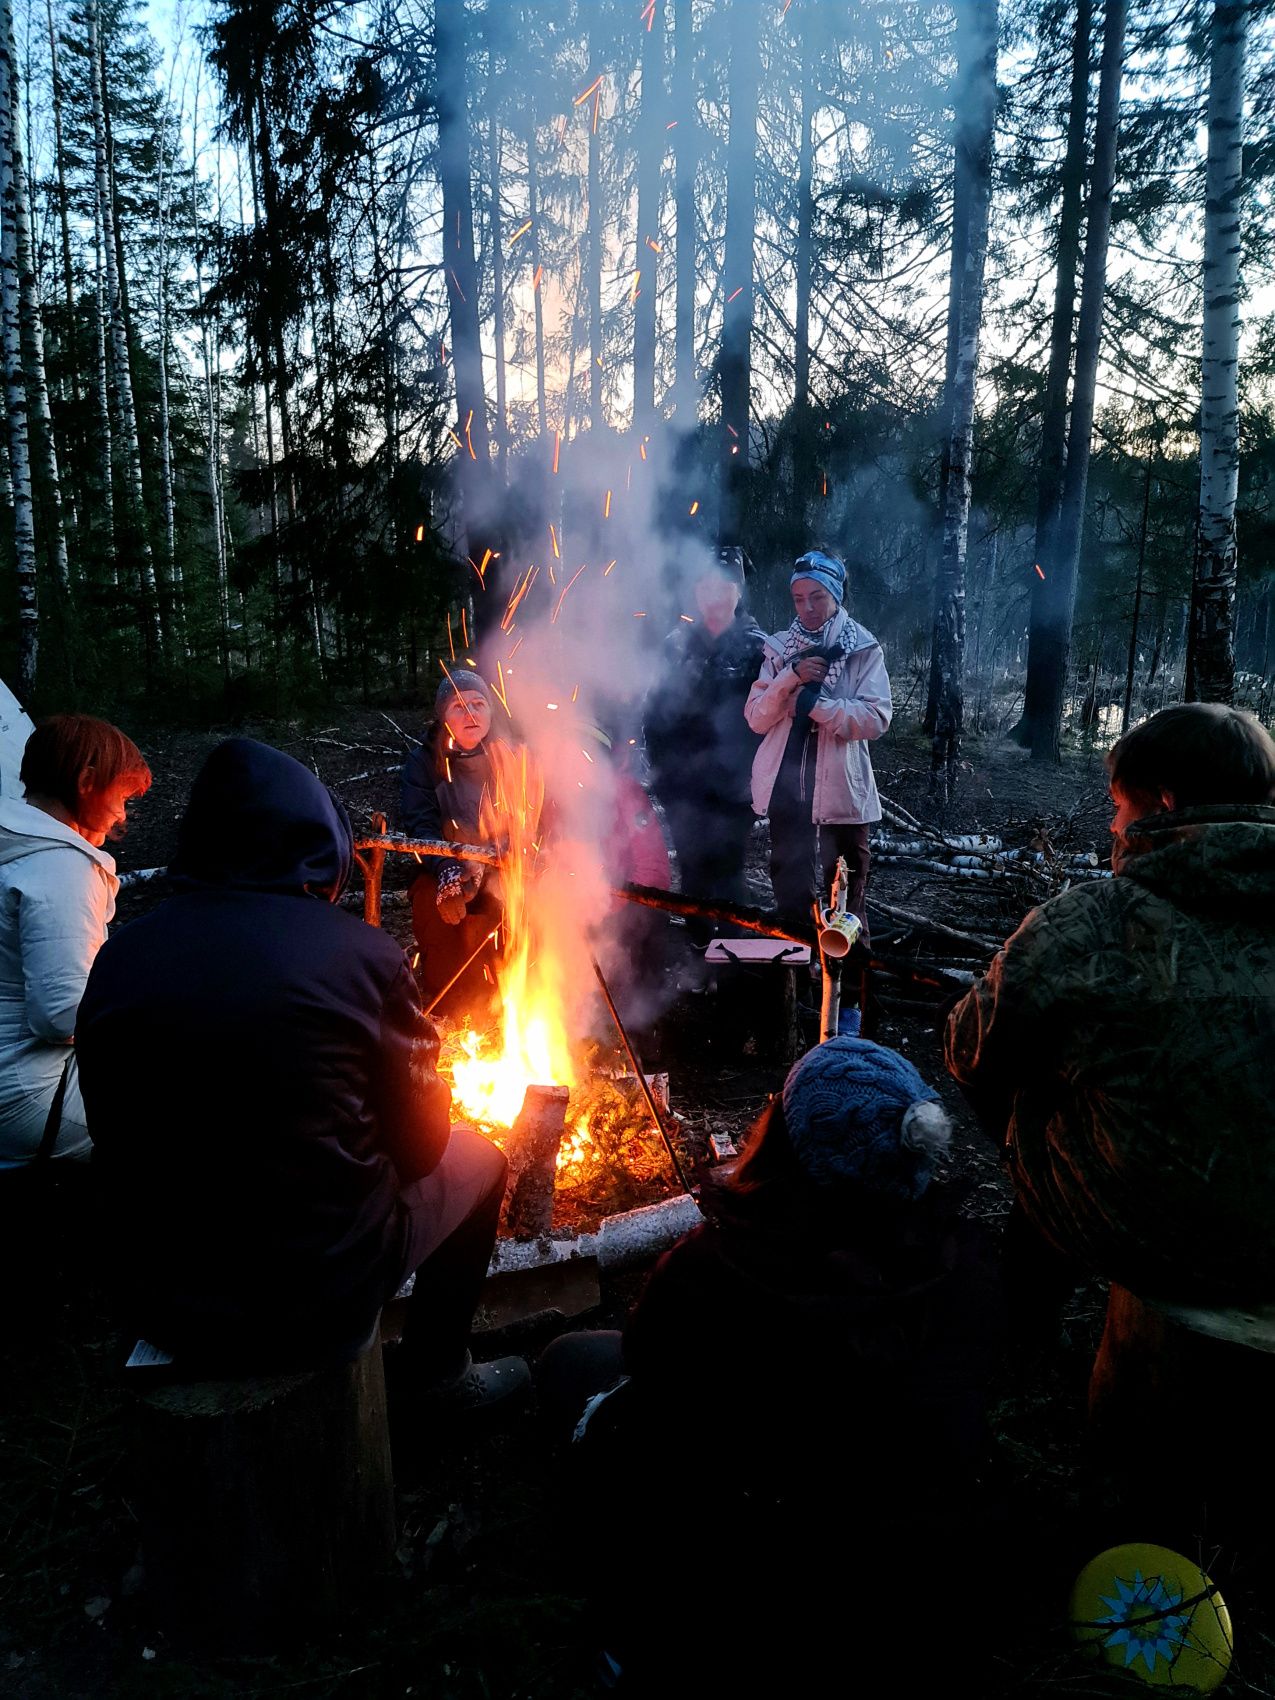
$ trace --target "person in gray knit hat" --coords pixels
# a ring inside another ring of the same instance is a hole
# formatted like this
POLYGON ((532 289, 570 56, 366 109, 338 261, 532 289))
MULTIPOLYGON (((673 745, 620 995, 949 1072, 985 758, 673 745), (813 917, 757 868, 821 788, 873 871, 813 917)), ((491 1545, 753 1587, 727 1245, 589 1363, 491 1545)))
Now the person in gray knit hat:
MULTIPOLYGON (((409 837, 468 843, 499 839, 504 833, 502 808, 525 787, 524 769, 514 748, 491 731, 496 710, 489 687, 475 670, 454 667, 441 683, 435 699, 435 717, 402 769, 398 825, 409 837)), ((497 872, 471 860, 430 858, 411 888, 414 933, 419 947, 418 978, 426 1005, 436 999, 439 1014, 457 1014, 484 999, 487 950, 504 910, 497 872)))

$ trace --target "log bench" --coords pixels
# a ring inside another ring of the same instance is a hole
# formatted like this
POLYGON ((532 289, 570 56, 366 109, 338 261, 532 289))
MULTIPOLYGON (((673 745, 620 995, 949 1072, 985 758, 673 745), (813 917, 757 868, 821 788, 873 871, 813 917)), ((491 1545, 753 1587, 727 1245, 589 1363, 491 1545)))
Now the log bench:
POLYGON ((182 1380, 144 1370, 125 1370, 126 1420, 147 1587, 163 1628, 206 1645, 248 1648, 329 1623, 389 1569, 394 1556, 396 1527, 383 1369, 379 1333, 352 1361, 315 1369, 232 1380, 182 1380))

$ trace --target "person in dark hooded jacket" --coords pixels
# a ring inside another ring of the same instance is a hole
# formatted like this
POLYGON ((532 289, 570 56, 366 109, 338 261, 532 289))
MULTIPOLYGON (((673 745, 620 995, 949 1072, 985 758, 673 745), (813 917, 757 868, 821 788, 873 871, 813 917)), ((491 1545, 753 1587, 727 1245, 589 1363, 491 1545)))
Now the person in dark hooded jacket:
POLYGON ((419 1270, 403 1347, 423 1386, 483 1397, 499 1386, 500 1375, 475 1385, 467 1349, 470 1321, 496 1232, 506 1166, 500 1151, 474 1133, 449 1128, 449 1091, 435 1072, 438 1045, 403 952, 392 938, 335 906, 352 866, 352 833, 343 807, 310 771, 278 750, 241 737, 217 746, 195 780, 169 871, 176 894, 109 940, 94 962, 77 1021, 77 1043, 89 1131, 103 1187, 103 1251, 108 1279, 127 1327, 186 1363, 241 1370, 347 1357, 367 1340, 380 1309, 411 1270, 419 1270))

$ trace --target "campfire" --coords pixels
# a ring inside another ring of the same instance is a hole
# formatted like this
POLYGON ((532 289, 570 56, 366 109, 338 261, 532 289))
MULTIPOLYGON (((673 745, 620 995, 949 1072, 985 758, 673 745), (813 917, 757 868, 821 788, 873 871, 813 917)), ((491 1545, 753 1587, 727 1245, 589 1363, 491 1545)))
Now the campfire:
POLYGON ((556 1191, 567 1214, 576 1217, 630 1203, 666 1175, 665 1161, 639 1087, 608 1047, 580 1036, 583 984, 593 985, 588 943, 581 921, 582 879, 577 881, 569 845, 555 844, 552 858, 542 854, 540 831, 543 785, 536 767, 524 754, 513 769, 497 776, 504 793, 492 799, 492 822, 483 831, 494 839, 496 820, 511 824, 498 871, 504 905, 499 946, 485 972, 498 991, 498 1014, 490 1021, 444 1022, 439 1070, 451 1085, 455 1118, 469 1123, 507 1152, 515 1180, 505 1215, 510 1232, 547 1232, 556 1191))

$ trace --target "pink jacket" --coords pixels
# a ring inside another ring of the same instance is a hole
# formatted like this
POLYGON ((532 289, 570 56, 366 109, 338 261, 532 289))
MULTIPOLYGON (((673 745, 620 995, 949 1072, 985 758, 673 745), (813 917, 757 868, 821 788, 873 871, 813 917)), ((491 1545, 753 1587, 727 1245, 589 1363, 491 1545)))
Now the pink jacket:
MULTIPOLYGON (((816 824, 864 824, 881 819, 881 809, 867 743, 885 733, 893 716, 890 685, 880 644, 843 610, 829 637, 836 641, 844 633, 852 649, 831 693, 821 692, 811 712, 811 720, 819 729, 813 799, 813 819, 816 824)), ((793 721, 800 683, 791 665, 784 661, 786 630, 767 638, 760 675, 751 689, 744 712, 751 730, 764 735, 752 768, 752 802, 757 815, 766 815, 793 721)))

